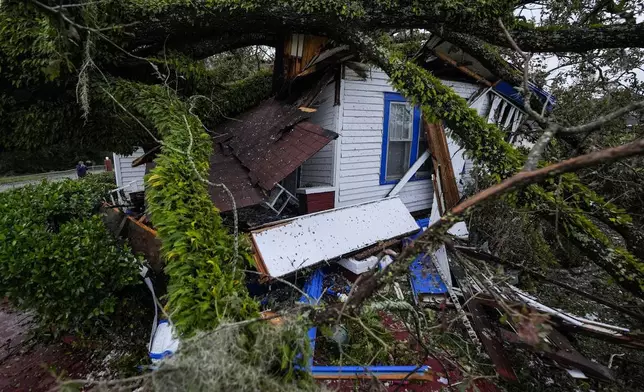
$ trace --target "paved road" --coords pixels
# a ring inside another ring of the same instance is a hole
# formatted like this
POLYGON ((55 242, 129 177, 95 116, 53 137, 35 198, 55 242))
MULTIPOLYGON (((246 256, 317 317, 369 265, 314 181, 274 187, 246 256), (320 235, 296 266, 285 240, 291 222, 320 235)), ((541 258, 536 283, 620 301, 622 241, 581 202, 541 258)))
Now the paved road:
MULTIPOLYGON (((4 184, 0 184, 0 192, 1 192, 31 184, 36 184, 40 183, 43 179, 47 179, 49 181, 58 181, 66 179, 77 179, 76 171, 73 169, 68 171, 48 173, 43 173, 41 178, 27 181, 8 183, 4 184)), ((104 171, 104 167, 100 166, 90 168, 89 173, 99 173, 104 171)))

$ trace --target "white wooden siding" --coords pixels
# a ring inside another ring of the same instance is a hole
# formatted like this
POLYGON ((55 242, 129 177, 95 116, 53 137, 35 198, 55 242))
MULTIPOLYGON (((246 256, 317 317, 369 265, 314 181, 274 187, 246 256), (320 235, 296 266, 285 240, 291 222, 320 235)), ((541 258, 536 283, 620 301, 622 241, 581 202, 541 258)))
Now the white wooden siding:
MULTIPOLYGON (((300 187, 329 186, 333 185, 334 161, 334 150, 336 141, 334 140, 321 149, 320 151, 303 163, 300 169, 300 187)), ((325 87, 320 96, 317 111, 311 116, 310 121, 332 131, 336 130, 336 121, 338 106, 334 106, 335 90, 335 86, 333 83, 325 87)))
MULTIPOLYGON (((345 206, 383 198, 394 188, 395 184, 380 185, 381 158, 383 137, 384 92, 396 92, 390 84, 386 73, 374 68, 368 73, 368 77, 365 81, 353 71, 346 69, 343 84, 342 104, 341 111, 342 121, 338 184, 337 207, 345 206)), ((432 180, 428 179, 408 182, 398 195, 411 212, 431 208, 433 196, 432 180)), ((443 81, 443 83, 453 88, 458 94, 467 99, 479 89, 477 85, 463 82, 443 81)))
POLYGON ((139 148, 132 155, 128 156, 113 154, 114 166, 116 181, 118 187, 122 187, 134 182, 136 182, 131 186, 136 190, 143 190, 143 180, 145 173, 145 164, 137 167, 132 167, 132 162, 137 158, 143 155, 144 151, 139 148))
MULTIPOLYGON (((465 150, 460 148, 460 147, 453 139, 447 136, 449 149, 458 189, 460 194, 462 195, 467 185, 472 182, 471 172, 473 168, 473 162, 471 158, 466 157, 465 150)), ((487 92, 470 104, 473 109, 477 110, 478 114, 484 117, 487 116, 490 109, 491 101, 491 93, 487 92)))

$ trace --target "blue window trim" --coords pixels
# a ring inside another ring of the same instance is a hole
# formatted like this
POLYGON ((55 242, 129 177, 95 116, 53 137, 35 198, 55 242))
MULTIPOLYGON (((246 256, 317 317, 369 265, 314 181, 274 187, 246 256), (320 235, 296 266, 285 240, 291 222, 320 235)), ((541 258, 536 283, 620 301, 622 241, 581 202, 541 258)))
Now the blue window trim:
MULTIPOLYGON (((384 107, 383 132, 383 136, 381 157, 380 180, 380 185, 397 184, 401 180, 386 180, 386 171, 388 144, 388 128, 391 102, 406 102, 405 98, 401 95, 397 93, 384 93, 384 107)), ((421 112, 418 107, 414 107, 413 120, 413 127, 412 144, 410 154, 409 168, 416 162, 418 154, 418 148, 421 129, 421 112)), ((418 172, 409 180, 411 181, 427 180, 430 176, 426 175, 418 175, 418 172)))

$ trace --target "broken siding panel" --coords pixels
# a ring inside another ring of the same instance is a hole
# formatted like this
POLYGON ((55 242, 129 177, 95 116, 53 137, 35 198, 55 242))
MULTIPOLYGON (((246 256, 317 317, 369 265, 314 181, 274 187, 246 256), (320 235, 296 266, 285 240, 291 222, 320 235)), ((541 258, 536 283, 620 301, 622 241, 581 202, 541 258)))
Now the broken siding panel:
MULTIPOLYGON (((334 140, 305 162, 300 169, 300 186, 306 187, 319 186, 327 186, 333 184, 333 167, 335 144, 338 140, 334 140)), ((335 122, 336 114, 339 108, 334 106, 335 86, 333 83, 324 88, 319 98, 319 105, 316 112, 313 113, 309 121, 319 125, 325 129, 335 131, 336 126, 335 122)))
POLYGON ((416 222, 398 198, 391 198, 348 208, 343 208, 302 216, 251 232, 259 269, 267 272, 269 276, 277 277, 286 275, 300 269, 312 266, 324 261, 332 260, 388 239, 401 237, 419 230, 416 222))
MULTIPOLYGON (((460 147, 448 137, 449 140, 450 154, 455 157, 458 162, 455 165, 453 159, 453 166, 456 177, 458 189, 461 196, 466 188, 473 180, 472 175, 472 171, 474 164, 471 158, 466 157, 460 147)), ((492 106, 492 93, 488 93, 472 104, 472 108, 476 110, 480 116, 486 118, 492 106)))
POLYGON ((145 173, 145 164, 137 167, 131 167, 134 160, 142 156, 144 153, 143 149, 139 148, 131 156, 117 155, 115 153, 115 167, 117 182, 117 186, 120 187, 125 186, 132 182, 137 182, 136 190, 143 190, 143 181, 145 173))

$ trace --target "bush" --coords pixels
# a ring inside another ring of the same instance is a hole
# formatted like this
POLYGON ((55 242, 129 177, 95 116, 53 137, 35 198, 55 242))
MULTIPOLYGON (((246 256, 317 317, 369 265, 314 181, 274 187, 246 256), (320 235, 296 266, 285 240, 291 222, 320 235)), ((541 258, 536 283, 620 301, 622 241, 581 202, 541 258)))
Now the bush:
POLYGON ((89 332, 113 313, 117 304, 119 291, 138 282, 138 263, 127 247, 119 244, 106 229, 98 212, 102 199, 108 190, 114 187, 113 180, 107 175, 94 175, 82 180, 72 180, 29 186, 0 194, 0 294, 6 295, 10 301, 22 308, 35 310, 41 325, 51 328, 54 332, 71 331, 89 332))

